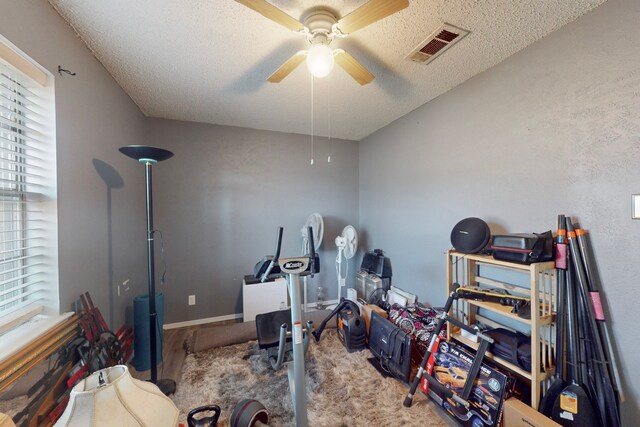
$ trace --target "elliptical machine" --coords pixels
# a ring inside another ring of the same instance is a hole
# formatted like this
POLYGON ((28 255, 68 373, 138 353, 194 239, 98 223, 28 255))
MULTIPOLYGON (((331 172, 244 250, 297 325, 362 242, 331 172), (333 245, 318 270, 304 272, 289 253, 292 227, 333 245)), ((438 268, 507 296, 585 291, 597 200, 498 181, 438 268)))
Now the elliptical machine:
POLYGON ((256 316, 256 327, 259 347, 266 350, 272 367, 277 370, 287 363, 289 384, 292 397, 296 427, 308 427, 304 359, 313 323, 308 321, 305 328, 302 323, 300 288, 300 276, 314 275, 319 272, 319 258, 315 252, 312 227, 308 227, 310 254, 298 257, 280 258, 283 228, 279 226, 275 252, 274 256, 266 256, 254 267, 254 276, 263 282, 268 279, 286 276, 291 306, 290 310, 284 310, 261 314, 256 316), (284 360, 287 355, 289 360, 284 360))

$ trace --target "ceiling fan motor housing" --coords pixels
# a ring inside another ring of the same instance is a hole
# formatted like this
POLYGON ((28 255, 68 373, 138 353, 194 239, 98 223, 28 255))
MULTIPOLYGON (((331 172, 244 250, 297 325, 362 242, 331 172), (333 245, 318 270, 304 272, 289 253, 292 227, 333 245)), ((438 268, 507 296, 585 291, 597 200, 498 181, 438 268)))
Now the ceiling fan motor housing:
POLYGON ((314 9, 308 13, 304 19, 304 25, 308 28, 310 35, 310 41, 313 41, 317 35, 324 35, 325 40, 330 41, 333 35, 332 27, 338 22, 336 16, 328 10, 324 9, 314 9))

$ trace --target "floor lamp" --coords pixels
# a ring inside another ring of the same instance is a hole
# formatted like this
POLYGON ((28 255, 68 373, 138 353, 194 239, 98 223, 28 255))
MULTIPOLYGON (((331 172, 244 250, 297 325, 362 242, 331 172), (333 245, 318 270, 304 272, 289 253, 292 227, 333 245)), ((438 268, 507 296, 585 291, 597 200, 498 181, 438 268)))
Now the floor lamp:
POLYGON ((175 381, 168 379, 157 380, 157 365, 158 361, 156 336, 157 318, 155 284, 153 212, 152 195, 152 165, 170 158, 173 156, 173 152, 167 150, 155 147, 140 145, 130 145, 119 148, 119 151, 125 155, 136 160, 145 165, 146 199, 147 237, 147 256, 148 278, 149 306, 150 336, 151 378, 151 382, 157 385, 165 395, 171 394, 175 392, 176 385, 175 381))

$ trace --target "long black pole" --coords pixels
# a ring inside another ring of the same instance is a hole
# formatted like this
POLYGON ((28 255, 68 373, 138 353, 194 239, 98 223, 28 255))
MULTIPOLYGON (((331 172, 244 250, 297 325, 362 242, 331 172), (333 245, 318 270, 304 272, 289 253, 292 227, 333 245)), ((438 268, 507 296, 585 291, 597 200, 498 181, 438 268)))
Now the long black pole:
POLYGON ((565 381, 565 364, 566 350, 565 341, 567 287, 566 282, 567 254, 565 219, 565 215, 559 214, 557 224, 557 234, 556 257, 555 266, 557 270, 557 291, 556 314, 555 358, 555 363, 556 367, 555 378, 543 395, 539 405, 539 411, 550 418, 553 413, 553 406, 557 398, 567 385, 565 381))
POLYGON ((619 392, 618 385, 619 381, 615 368, 615 361, 610 338, 606 328, 605 319, 599 292, 602 286, 599 282, 599 277, 596 270, 592 256, 593 255, 590 248, 585 230, 581 229, 576 229, 576 237, 585 267, 589 293, 594 304, 594 313, 598 329, 604 349, 604 352, 607 362, 606 366, 609 373, 616 396, 616 401, 619 401, 619 392))
POLYGON ((156 332, 157 318, 155 294, 155 277, 154 254, 153 225, 152 177, 152 162, 145 162, 146 199, 147 238, 148 287, 149 297, 149 317, 150 339, 151 382, 157 384, 157 345, 156 332))
MULTIPOLYGON (((593 303, 590 298, 585 269, 581 258, 575 231, 570 218, 567 218, 567 230, 569 238, 569 243, 572 254, 576 254, 573 258, 576 269, 576 273, 579 295, 586 306, 587 316, 587 326, 592 332, 593 342, 596 359, 596 367, 607 363, 603 345, 598 329, 594 315, 594 310, 593 303)), ((620 426, 620 421, 617 409, 617 401, 616 396, 608 369, 599 370, 603 382, 604 388, 597 397, 599 406, 604 409, 600 415, 604 418, 602 424, 607 426, 616 427, 620 426), (611 423, 607 423, 607 417, 611 423)))

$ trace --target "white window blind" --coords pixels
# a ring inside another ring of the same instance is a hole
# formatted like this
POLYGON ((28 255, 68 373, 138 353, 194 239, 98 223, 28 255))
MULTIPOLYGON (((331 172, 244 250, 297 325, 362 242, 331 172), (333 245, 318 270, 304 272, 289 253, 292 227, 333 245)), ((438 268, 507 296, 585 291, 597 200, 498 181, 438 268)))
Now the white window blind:
POLYGON ((13 55, 0 55, 0 326, 25 313, 58 314, 57 229, 56 194, 55 116, 53 98, 53 79, 49 73, 44 82, 25 72, 25 63, 44 73, 12 45, 0 36, 0 54, 8 49, 13 55))

